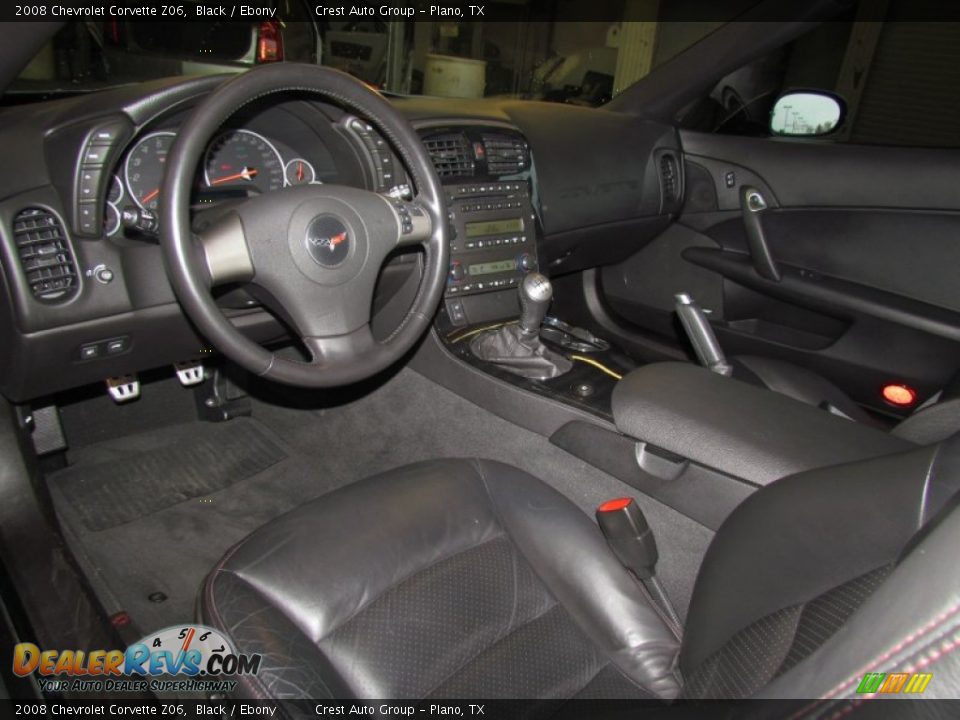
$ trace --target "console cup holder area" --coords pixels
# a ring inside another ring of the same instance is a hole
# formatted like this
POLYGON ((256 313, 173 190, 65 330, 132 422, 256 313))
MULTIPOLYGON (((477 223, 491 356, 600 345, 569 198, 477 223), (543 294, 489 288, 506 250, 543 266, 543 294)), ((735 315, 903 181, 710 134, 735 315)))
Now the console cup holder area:
POLYGON ((596 353, 608 351, 611 347, 610 343, 605 340, 594 335, 586 329, 576 327, 554 317, 545 316, 540 329, 540 337, 566 350, 581 353, 596 353))

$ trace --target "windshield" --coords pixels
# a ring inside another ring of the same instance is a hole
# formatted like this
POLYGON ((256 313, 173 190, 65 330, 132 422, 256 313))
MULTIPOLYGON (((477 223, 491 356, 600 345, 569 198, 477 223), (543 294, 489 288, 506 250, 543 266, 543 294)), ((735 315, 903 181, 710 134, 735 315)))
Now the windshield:
POLYGON ((255 21, 81 21, 68 22, 38 54, 10 90, 23 100, 84 91, 166 77, 238 72, 259 64, 289 61, 315 63, 343 70, 379 89, 402 95, 427 95, 458 98, 513 97, 596 106, 602 104, 660 64, 714 30, 719 23, 663 22, 567 22, 560 18, 518 22, 403 22, 321 21, 312 17, 312 6, 293 0, 282 0, 271 20, 255 21))

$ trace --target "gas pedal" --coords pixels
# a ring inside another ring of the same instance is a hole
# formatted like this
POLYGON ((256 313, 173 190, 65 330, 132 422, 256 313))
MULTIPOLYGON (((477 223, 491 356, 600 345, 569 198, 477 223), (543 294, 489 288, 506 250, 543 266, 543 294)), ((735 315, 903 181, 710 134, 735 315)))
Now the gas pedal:
POLYGON ((137 399, 140 395, 140 383, 138 379, 135 375, 123 375, 125 376, 111 377, 106 379, 106 385, 109 393, 114 402, 119 404, 131 401, 137 399))

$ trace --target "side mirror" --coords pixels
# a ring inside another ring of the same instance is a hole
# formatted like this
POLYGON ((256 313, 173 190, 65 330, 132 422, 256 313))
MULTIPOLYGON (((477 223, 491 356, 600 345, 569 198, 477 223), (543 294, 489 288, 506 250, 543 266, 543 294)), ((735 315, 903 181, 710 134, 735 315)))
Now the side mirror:
POLYGON ((776 136, 821 136, 831 133, 842 124, 846 108, 842 99, 834 95, 817 91, 797 91, 785 94, 777 100, 771 113, 770 124, 770 133, 776 136))

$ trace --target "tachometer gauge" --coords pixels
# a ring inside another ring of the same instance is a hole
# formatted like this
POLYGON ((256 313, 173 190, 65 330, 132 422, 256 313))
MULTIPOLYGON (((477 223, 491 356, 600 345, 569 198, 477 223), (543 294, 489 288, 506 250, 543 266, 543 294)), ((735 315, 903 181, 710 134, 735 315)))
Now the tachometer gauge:
POLYGON ((287 163, 285 170, 285 181, 287 185, 293 186, 317 183, 315 170, 309 162, 300 158, 295 158, 287 163))
POLYGON ((280 155, 273 145, 263 136, 248 130, 236 130, 223 133, 209 146, 204 163, 204 177, 206 185, 210 187, 240 187, 260 193, 281 189, 284 185, 284 165, 280 155))
POLYGON ((175 137, 175 133, 168 131, 159 131, 145 136, 138 141, 128 154, 125 166, 125 175, 127 188, 134 202, 143 210, 157 211, 159 203, 160 189, 162 183, 167 155, 175 137))

